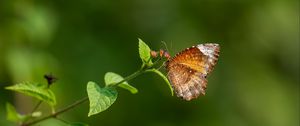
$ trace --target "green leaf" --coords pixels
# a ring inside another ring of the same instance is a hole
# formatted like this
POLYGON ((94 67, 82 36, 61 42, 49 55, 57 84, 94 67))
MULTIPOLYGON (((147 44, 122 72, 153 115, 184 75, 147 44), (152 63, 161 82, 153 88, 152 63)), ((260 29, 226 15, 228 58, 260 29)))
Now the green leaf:
POLYGON ((34 97, 47 103, 51 106, 55 106, 56 104, 56 99, 54 93, 45 85, 38 83, 34 83, 24 82, 26 83, 22 83, 7 87, 4 89, 12 90, 26 95, 34 97))
POLYGON ((162 77, 162 78, 166 83, 167 85, 168 83, 168 86, 171 92, 172 97, 173 95, 173 90, 172 86, 166 76, 159 71, 160 70, 154 69, 149 69, 145 71, 148 72, 153 72, 157 74, 161 77, 162 77))
POLYGON ((90 125, 80 122, 73 122, 69 123, 69 126, 88 126, 90 125))
POLYGON ((97 114, 107 109, 116 101, 118 92, 114 89, 116 88, 109 87, 101 88, 94 82, 90 81, 87 85, 87 91, 89 99, 90 105, 90 109, 88 115, 89 116, 97 114))
POLYGON ((31 117, 27 115, 22 115, 17 112, 14 106, 9 103, 6 103, 7 116, 7 120, 14 122, 22 122, 29 119, 31 117))
POLYGON ((139 53, 141 60, 142 58, 143 63, 149 66, 152 66, 153 64, 151 60, 150 50, 151 52, 151 50, 147 44, 140 39, 139 40, 139 53))
POLYGON ((7 116, 7 120, 15 122, 17 122, 21 121, 21 115, 17 113, 17 112, 14 106, 9 103, 6 103, 7 116))
MULTIPOLYGON (((105 82, 106 86, 113 85, 124 80, 125 79, 121 76, 115 73, 111 72, 107 72, 104 77, 105 82)), ((132 94, 136 94, 138 91, 137 89, 129 84, 128 85, 128 81, 127 83, 126 81, 122 83, 117 86, 120 87, 130 91, 132 94)))

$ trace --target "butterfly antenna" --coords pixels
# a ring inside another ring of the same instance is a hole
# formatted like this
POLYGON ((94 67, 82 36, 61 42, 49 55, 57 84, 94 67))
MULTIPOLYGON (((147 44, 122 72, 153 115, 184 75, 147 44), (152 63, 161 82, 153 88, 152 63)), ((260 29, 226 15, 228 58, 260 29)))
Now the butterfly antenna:
POLYGON ((169 50, 165 41, 162 41, 163 45, 164 45, 167 52, 169 52, 169 50))
MULTIPOLYGON (((172 51, 173 47, 172 49, 173 43, 174 42, 170 42, 170 48, 172 51)), ((167 51, 170 53, 172 52, 167 51)))

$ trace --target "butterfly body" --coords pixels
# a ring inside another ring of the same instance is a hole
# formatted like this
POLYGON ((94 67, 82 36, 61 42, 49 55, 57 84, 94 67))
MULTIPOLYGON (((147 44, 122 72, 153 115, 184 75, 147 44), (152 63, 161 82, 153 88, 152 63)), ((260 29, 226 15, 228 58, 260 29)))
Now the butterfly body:
POLYGON ((201 95, 205 95, 205 91, 207 86, 207 80, 206 78, 208 74, 212 71, 218 59, 219 53, 220 48, 218 44, 208 43, 206 44, 200 44, 186 49, 167 61, 166 64, 167 75, 169 80, 171 83, 174 90, 178 97, 180 97, 188 101, 196 98, 201 95))

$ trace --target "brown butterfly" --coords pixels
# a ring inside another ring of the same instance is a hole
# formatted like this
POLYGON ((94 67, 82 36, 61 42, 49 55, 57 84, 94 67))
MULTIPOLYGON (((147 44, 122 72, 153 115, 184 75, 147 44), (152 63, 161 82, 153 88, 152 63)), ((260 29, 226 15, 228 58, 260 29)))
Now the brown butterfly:
POLYGON ((178 97, 180 97, 184 99, 185 100, 189 101, 198 97, 200 94, 205 95, 205 91, 207 86, 207 76, 213 69, 216 64, 217 60, 218 60, 220 47, 218 44, 211 43, 207 43, 205 44, 200 44, 186 49, 167 61, 166 64, 167 75, 170 82, 178 97))

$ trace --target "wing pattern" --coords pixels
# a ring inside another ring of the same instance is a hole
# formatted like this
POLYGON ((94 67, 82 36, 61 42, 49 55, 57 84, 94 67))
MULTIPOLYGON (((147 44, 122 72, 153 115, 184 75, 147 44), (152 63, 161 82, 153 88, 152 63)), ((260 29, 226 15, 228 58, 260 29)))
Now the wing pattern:
POLYGON ((168 78, 172 85, 174 90, 178 97, 180 97, 188 101, 197 98, 200 94, 205 95, 205 91, 207 86, 207 80, 206 78, 208 74, 212 71, 218 59, 219 53, 219 45, 217 44, 212 44, 208 43, 210 44, 202 44, 188 48, 183 51, 179 53, 173 58, 168 61, 167 61, 166 65, 167 73, 168 78))

